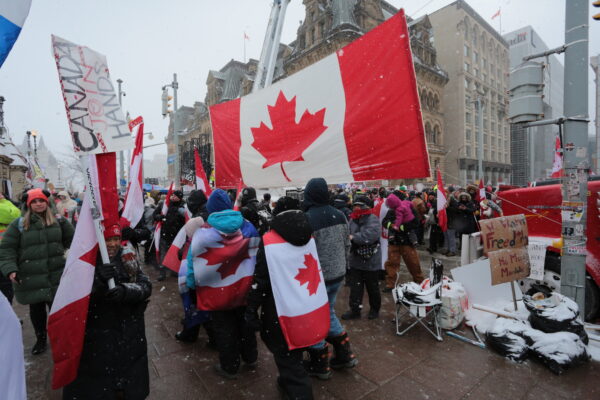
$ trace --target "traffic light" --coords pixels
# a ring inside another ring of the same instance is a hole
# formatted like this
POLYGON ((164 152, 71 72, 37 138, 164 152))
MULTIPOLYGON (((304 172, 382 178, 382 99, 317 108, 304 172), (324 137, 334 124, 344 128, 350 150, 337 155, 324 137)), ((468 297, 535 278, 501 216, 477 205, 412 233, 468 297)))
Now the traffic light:
MULTIPOLYGON (((595 7, 600 7, 600 0, 595 0, 597 1, 593 1, 592 4, 595 7)), ((592 17, 593 19, 599 21, 600 19, 600 13, 596 13, 598 14, 592 15, 592 17)))
POLYGON ((162 114, 164 119, 171 111, 169 108, 170 106, 169 101, 173 99, 173 97, 169 96, 167 88, 163 88, 161 99, 162 99, 162 114))

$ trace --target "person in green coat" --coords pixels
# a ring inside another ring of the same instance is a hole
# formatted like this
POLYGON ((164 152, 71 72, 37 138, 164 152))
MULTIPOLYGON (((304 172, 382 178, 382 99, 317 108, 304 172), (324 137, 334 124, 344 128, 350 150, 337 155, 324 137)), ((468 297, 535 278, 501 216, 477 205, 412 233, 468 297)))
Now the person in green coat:
POLYGON ((47 347, 46 331, 47 317, 47 311, 50 307, 56 293, 65 264, 65 250, 70 246, 74 232, 72 225, 63 217, 53 215, 49 203, 49 193, 40 189, 32 189, 27 192, 26 202, 27 206, 24 216, 13 221, 8 227, 0 244, 0 272, 12 281, 16 299, 19 303, 30 306, 30 316, 37 340, 32 350, 32 354, 36 355, 44 352, 47 347))
MULTIPOLYGON (((21 211, 9 200, 0 192, 0 242, 8 226, 12 221, 21 216, 21 211)), ((11 305, 14 295, 11 281, 0 272, 0 290, 7 298, 11 305)))

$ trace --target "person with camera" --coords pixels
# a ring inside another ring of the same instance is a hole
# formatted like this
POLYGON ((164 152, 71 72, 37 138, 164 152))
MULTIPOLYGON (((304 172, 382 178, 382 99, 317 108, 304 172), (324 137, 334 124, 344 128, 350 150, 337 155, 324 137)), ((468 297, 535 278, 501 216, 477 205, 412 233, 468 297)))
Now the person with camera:
POLYGON ((32 350, 32 354, 37 355, 43 353, 47 347, 47 313, 54 299, 65 264, 65 250, 70 247, 74 232, 73 226, 62 216, 53 214, 49 205, 50 192, 40 189, 30 189, 23 198, 26 205, 24 216, 16 219, 9 225, 0 244, 0 272, 12 281, 16 299, 19 303, 30 306, 30 316, 37 340, 32 350))

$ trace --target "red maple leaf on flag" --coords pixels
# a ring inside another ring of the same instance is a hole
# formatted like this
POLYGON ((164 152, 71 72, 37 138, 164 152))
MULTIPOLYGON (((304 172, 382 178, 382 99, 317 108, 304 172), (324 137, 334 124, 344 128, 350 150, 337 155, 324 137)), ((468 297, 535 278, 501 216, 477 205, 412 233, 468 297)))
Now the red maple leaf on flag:
POLYGON ((272 130, 262 121, 259 127, 251 128, 254 139, 252 145, 267 161, 262 165, 263 169, 276 164, 280 164, 282 172, 287 181, 291 181, 287 175, 283 167, 284 162, 304 161, 302 154, 327 128, 323 125, 326 108, 322 109, 313 114, 305 110, 299 122, 296 124, 296 95, 289 102, 281 90, 274 106, 267 105, 271 120, 272 130))
POLYGON ((216 265, 221 264, 217 270, 221 275, 222 280, 231 275, 235 275, 239 266, 245 259, 250 258, 248 248, 249 250, 249 239, 239 235, 232 239, 224 239, 219 243, 223 244, 223 247, 208 247, 206 252, 198 256, 205 259, 207 261, 207 265, 216 265))
POLYGON ((299 281, 301 286, 308 282, 307 288, 310 296, 316 293, 320 282, 321 281, 319 272, 318 263, 316 259, 311 254, 307 254, 303 257, 305 258, 304 264, 307 268, 299 268, 297 275, 296 274, 295 279, 299 281))

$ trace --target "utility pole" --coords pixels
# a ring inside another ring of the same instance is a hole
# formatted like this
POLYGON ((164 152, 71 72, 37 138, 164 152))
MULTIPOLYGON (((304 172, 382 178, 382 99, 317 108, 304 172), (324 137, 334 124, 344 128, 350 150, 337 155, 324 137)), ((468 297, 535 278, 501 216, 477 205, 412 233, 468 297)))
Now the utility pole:
MULTIPOLYGON (((119 153, 119 185, 122 191, 126 191, 126 187, 123 183, 125 179, 125 171, 124 152, 122 149, 119 153)), ((122 87, 123 79, 117 79, 118 87, 118 97, 120 108, 122 108, 122 96, 126 94, 122 91, 122 87)))
POLYGON ((173 90, 173 102, 174 109, 171 115, 173 119, 173 141, 175 148, 175 186, 176 188, 180 186, 180 161, 179 138, 179 132, 177 112, 178 110, 178 98, 177 94, 178 86, 177 75, 175 72, 173 75, 173 80, 171 84, 162 87, 163 93, 163 116, 165 116, 169 113, 168 106, 168 101, 169 99, 166 92, 166 87, 171 87, 173 90))
POLYGON ((590 58, 591 60, 590 64, 595 74, 595 130, 596 142, 595 140, 596 173, 600 175, 600 108, 600 54, 590 58))
POLYGON ((281 36, 282 28, 284 22, 286 10, 290 0, 274 0, 271 12, 258 66, 252 90, 254 92, 260 89, 271 85, 274 73, 275 66, 278 53, 281 36))
POLYGON ((478 96, 477 100, 475 101, 476 105, 476 109, 478 113, 478 167, 478 179, 484 179, 483 165, 484 155, 484 139, 483 122, 484 102, 482 96, 478 96))
POLYGON ((579 307, 580 315, 585 316, 586 241, 587 198, 590 163, 590 152, 588 148, 588 76, 589 4, 588 0, 566 0, 565 29, 564 109, 565 118, 564 129, 564 165, 562 214, 563 238, 563 255, 561 259, 561 293, 576 301, 579 307), (569 217, 569 210, 581 211, 581 217, 569 217))

